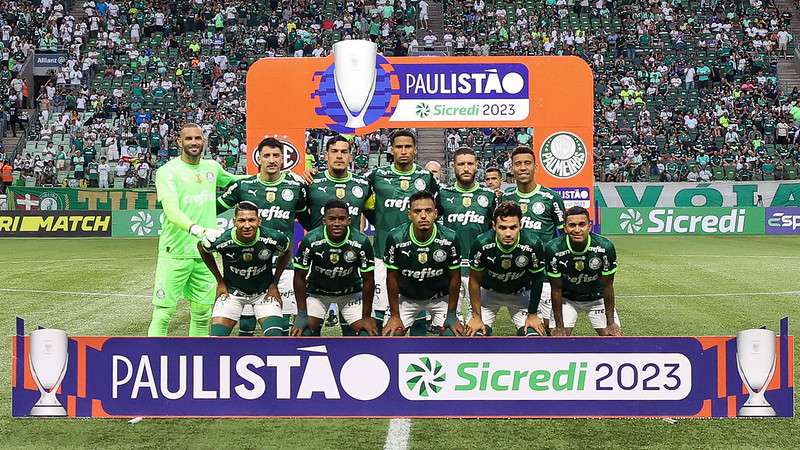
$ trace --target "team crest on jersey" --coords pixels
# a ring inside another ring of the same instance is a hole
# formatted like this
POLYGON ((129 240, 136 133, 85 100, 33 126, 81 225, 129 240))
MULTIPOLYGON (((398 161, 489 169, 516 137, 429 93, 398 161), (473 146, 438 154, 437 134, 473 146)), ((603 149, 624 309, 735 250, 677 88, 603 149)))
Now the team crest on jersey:
POLYGON ((249 262, 253 260, 253 254, 251 253, 244 253, 242 256, 242 260, 245 262, 249 262))
POLYGON ((410 185, 410 181, 408 180, 400 180, 400 184, 399 182, 400 187, 402 190, 406 190, 408 189, 410 185))
POLYGON ((462 206, 466 208, 470 207, 472 203, 472 198, 470 197, 465 197, 467 196, 463 197, 462 198, 462 206))
POLYGON ((364 196, 364 192, 362 188, 359 186, 354 186, 351 191, 354 197, 355 196, 357 198, 361 198, 364 196))
POLYGON ((274 202, 274 201, 276 197, 276 193, 272 191, 266 193, 266 198, 267 202, 274 202))
POLYGON ((289 189, 285 189, 281 191, 281 196, 283 200, 289 202, 293 200, 294 198, 294 193, 289 189))
POLYGON ((483 195, 479 195, 477 198, 477 201, 478 205, 484 208, 488 207, 489 203, 489 201, 487 197, 483 195))
POLYGON ((344 254, 344 260, 349 263, 351 263, 355 261, 356 260, 356 256, 355 252, 351 250, 347 250, 344 254))
POLYGON ((444 250, 440 249, 436 249, 438 250, 434 251, 433 256, 434 261, 439 262, 444 262, 447 258, 447 254, 444 250))
POLYGON ((335 192, 336 197, 339 199, 343 199, 345 196, 345 189, 343 188, 337 188, 335 192))
POLYGON ((590 269, 595 270, 599 269, 601 266, 601 260, 597 257, 592 257, 589 262, 589 265, 590 269))
POLYGON ((195 174, 195 181, 198 183, 202 183, 203 181, 203 179, 201 175, 199 174, 195 174))
POLYGON ((526 267, 529 261, 528 257, 524 255, 520 255, 515 259, 515 263, 518 268, 522 268, 526 267))
POLYGON ((519 205, 523 214, 527 213, 528 209, 528 204, 526 203, 520 203, 519 205))
POLYGON ((511 267, 512 263, 513 262, 509 259, 503 259, 501 262, 501 268, 505 270, 509 269, 511 267))
POLYGON ((215 175, 211 172, 207 172, 206 175, 207 180, 210 182, 214 182, 215 180, 215 175))
POLYGON ((545 211, 545 205, 541 202, 536 202, 532 205, 532 209, 533 213, 539 215, 544 213, 545 211))
POLYGON ((329 259, 332 264, 335 264, 339 262, 340 258, 338 253, 332 253, 329 255, 329 259))
POLYGON ((419 178, 417 179, 416 179, 414 184, 416 189, 420 191, 425 190, 426 188, 426 184, 424 179, 419 178))
POLYGON ((163 300, 165 297, 165 291, 162 289, 158 289, 156 292, 156 297, 163 300))
POLYGON ((575 269, 578 271, 583 271, 585 267, 584 261, 580 260, 581 261, 575 261, 575 269))
POLYGON ((263 261, 270 259, 271 255, 271 251, 268 249, 264 249, 260 251, 258 255, 258 258, 263 261))
POLYGON ((427 252, 422 252, 418 254, 418 261, 420 264, 424 264, 427 263, 428 259, 428 255, 427 252))

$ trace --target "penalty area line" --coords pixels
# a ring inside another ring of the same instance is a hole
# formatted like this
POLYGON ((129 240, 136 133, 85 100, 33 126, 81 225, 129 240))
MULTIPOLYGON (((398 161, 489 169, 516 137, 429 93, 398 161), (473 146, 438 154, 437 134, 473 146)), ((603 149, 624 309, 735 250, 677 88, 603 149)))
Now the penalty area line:
POLYGON ((412 423, 410 418, 395 418, 390 420, 384 447, 384 450, 407 450, 409 447, 412 423))

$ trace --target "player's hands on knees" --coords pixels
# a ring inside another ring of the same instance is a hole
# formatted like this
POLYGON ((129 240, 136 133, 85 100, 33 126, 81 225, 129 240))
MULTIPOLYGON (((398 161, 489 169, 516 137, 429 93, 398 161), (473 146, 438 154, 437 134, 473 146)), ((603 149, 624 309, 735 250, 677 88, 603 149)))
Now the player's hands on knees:
POLYGON ((306 311, 299 311, 295 317, 290 333, 291 336, 302 336, 303 331, 308 328, 309 324, 308 315, 306 311))
POLYGON ((448 311, 444 324, 444 329, 449 329, 454 335, 459 336, 464 336, 464 329, 463 325, 457 316, 456 311, 448 311))
POLYGON ((216 292, 216 299, 219 299, 220 297, 227 296, 229 293, 226 285, 223 280, 223 282, 219 282, 217 283, 216 292))
POLYGON ((605 328, 605 332, 606 336, 623 336, 622 330, 620 328, 617 324, 612 322, 612 323, 605 328))
POLYGON ((386 324, 383 328, 383 336, 401 336, 405 335, 406 331, 404 326, 402 322, 399 317, 395 316, 391 316, 388 320, 386 324))
POLYGON ((551 336, 557 337, 560 336, 567 336, 566 329, 562 327, 556 327, 551 329, 551 336))
POLYGON ((525 327, 527 328, 529 327, 534 329, 541 337, 546 335, 544 327, 542 322, 538 315, 529 313, 526 319, 525 327))
POLYGON ((374 319, 370 316, 367 316, 353 323, 351 326, 357 335, 363 331, 367 332, 369 336, 378 336, 377 325, 374 319))
POLYGON ((473 314, 472 318, 468 322, 466 326, 465 333, 468 336, 474 336, 478 333, 485 335, 486 333, 485 325, 481 318, 473 314))

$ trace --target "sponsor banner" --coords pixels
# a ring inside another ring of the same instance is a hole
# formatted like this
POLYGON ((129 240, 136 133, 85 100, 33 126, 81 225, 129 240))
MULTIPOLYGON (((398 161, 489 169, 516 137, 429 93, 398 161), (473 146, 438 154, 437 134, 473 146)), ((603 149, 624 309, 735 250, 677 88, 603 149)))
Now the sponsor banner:
POLYGON ((764 234, 765 230, 764 216, 765 208, 697 208, 690 207, 677 208, 601 208, 602 233, 607 235, 630 234, 764 234))
POLYGON ((783 208, 771 207, 766 209, 766 234, 800 234, 800 207, 783 208))
POLYGON ((562 197, 566 210, 574 206, 580 206, 591 210, 590 188, 584 187, 575 187, 573 188, 552 188, 562 197))
POLYGON ((18 211, 0 211, 0 237, 77 237, 100 236, 111 236, 111 213, 107 211, 42 211, 38 212, 18 211))
POLYGON ((33 74, 36 76, 45 76, 49 75, 51 71, 63 67, 67 60, 66 53, 61 52, 51 53, 35 52, 33 60, 33 74))
POLYGON ((79 210, 122 210, 153 209, 160 208, 160 204, 157 200, 156 192, 152 190, 96 189, 49 188, 36 187, 9 187, 7 192, 9 209, 26 211, 79 210))
POLYGON ((526 339, 518 338, 264 338, 252 339, 112 337, 69 337, 60 330, 37 330, 25 337, 20 318, 12 352, 12 415, 18 417, 48 413, 76 417, 287 417, 727 417, 735 416, 748 397, 737 369, 737 348, 753 353, 738 357, 756 390, 764 391, 775 416, 791 417, 793 413, 793 339, 784 330, 779 337, 767 330, 748 330, 769 336, 738 342, 736 337, 681 337, 555 338, 526 339))
POLYGON ((594 193, 599 207, 744 207, 765 206, 800 207, 800 181, 777 181, 773 182, 745 182, 681 183, 596 183, 594 193))
MULTIPOLYGON (((163 210, 159 209, 146 209, 148 210, 128 211, 114 211, 112 214, 112 237, 152 237, 159 236, 165 220, 163 210)), ((228 210, 219 215, 217 219, 217 227, 221 229, 233 228, 233 210, 228 210)))

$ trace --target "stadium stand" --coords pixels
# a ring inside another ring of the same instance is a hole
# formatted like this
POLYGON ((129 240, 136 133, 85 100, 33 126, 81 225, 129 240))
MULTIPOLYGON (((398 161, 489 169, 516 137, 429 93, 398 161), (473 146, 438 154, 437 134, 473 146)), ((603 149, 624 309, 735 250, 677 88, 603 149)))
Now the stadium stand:
MULTIPOLYGON (((15 183, 33 185, 149 186, 154 171, 176 153, 175 130, 181 122, 198 122, 207 134, 211 155, 231 171, 245 170, 244 83, 247 67, 263 56, 325 56, 334 41, 353 37, 373 39, 385 55, 406 55, 431 46, 456 55, 576 55, 591 65, 596 78, 595 145, 596 177, 603 181, 674 181, 709 177, 714 180, 796 179, 800 158, 800 91, 783 92, 777 84, 777 60, 795 55, 790 13, 781 13, 771 1, 657 0, 596 1, 580 0, 483 0, 436 3, 404 1, 274 0, 260 2, 134 1, 67 3, 44 0, 39 6, 6 1, 0 25, 2 43, 1 130, 18 131, 23 94, 30 94, 17 75, 32 49, 67 52, 67 60, 36 93, 36 108, 28 125, 27 142, 15 155, 6 150, 15 167, 15 183)), ((484 165, 504 166, 510 147, 531 142, 531 130, 448 130, 443 147, 453 151, 452 140, 477 147, 484 165)), ((360 168, 375 166, 386 149, 385 134, 356 138, 360 168)), ((317 152, 325 134, 315 130, 308 135, 317 152)))

